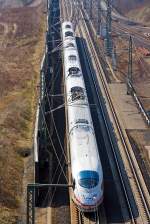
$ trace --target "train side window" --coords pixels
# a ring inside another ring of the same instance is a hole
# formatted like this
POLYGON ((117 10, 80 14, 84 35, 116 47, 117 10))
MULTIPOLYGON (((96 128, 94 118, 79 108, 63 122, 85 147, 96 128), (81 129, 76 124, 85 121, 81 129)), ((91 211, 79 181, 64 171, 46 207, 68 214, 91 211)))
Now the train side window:
POLYGON ((76 61, 77 59, 76 55, 71 55, 68 57, 70 61, 76 61))
POLYGON ((79 100, 84 100, 85 98, 84 92, 83 88, 76 86, 77 87, 72 87, 71 89, 71 93, 72 101, 79 100))
POLYGON ((78 119, 77 121, 76 119, 76 124, 79 124, 77 123, 82 124, 80 123, 85 124, 89 124, 88 120, 84 119, 78 119))
POLYGON ((71 47, 75 47, 76 46, 72 43, 68 43, 66 47, 67 48, 71 47))
POLYGON ((69 68, 69 75, 80 75, 80 69, 77 67, 73 67, 69 68))
POLYGON ((66 32, 65 33, 65 37, 71 36, 72 38, 73 36, 73 32, 68 31, 66 32))
POLYGON ((70 28, 72 27, 68 24, 64 27, 66 28, 70 28))

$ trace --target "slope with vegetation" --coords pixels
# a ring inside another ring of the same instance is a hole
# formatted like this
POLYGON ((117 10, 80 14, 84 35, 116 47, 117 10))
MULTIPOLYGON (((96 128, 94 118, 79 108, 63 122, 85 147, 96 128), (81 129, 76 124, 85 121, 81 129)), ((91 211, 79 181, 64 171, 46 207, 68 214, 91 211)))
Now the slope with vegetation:
POLYGON ((0 10, 0 224, 7 224, 16 223, 19 218, 19 209, 22 201, 24 166, 24 156, 30 154, 32 147, 32 140, 34 125, 34 120, 37 101, 37 86, 39 82, 39 70, 44 44, 44 31, 45 17, 43 13, 43 4, 41 4, 36 7, 25 7, 0 10))
POLYGON ((148 26, 150 26, 150 2, 146 4, 139 8, 137 8, 128 13, 127 14, 128 17, 136 21, 144 24, 148 26))
POLYGON ((131 0, 133 1, 129 0, 116 0, 114 1, 113 2, 114 6, 117 7, 120 12, 123 13, 123 14, 129 12, 127 11, 131 11, 131 10, 144 5, 150 1, 148 0, 131 0))

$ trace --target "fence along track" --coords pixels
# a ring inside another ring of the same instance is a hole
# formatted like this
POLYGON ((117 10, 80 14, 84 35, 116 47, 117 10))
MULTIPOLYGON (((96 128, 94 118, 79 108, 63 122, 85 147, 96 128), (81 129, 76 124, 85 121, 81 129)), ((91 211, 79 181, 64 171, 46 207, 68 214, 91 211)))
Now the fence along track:
MULTIPOLYGON (((138 166, 136 160, 131 155, 128 144, 126 140, 116 113, 108 88, 106 84, 106 82, 103 76, 104 76, 97 54, 90 34, 89 33, 87 26, 85 23, 84 18, 82 21, 82 27, 84 27, 84 34, 86 34, 86 37, 95 62, 95 64, 100 76, 101 82, 103 86, 112 113, 121 141, 122 145, 124 148, 124 153, 123 153, 126 157, 126 168, 128 165, 128 167, 132 173, 134 180, 132 178, 132 184, 131 181, 130 181, 134 196, 139 209, 139 211, 141 218, 140 223, 150 223, 149 203, 148 201, 144 194, 143 190, 143 184, 145 183, 142 183, 143 179, 141 173, 137 172, 138 166), (141 182, 141 177, 142 179, 142 180, 141 182)), ((133 223, 137 223, 133 216, 132 222, 133 220, 133 223)), ((83 15, 81 11, 81 13, 83 19, 83 15)), ((144 190, 146 190, 145 186, 144 190)))

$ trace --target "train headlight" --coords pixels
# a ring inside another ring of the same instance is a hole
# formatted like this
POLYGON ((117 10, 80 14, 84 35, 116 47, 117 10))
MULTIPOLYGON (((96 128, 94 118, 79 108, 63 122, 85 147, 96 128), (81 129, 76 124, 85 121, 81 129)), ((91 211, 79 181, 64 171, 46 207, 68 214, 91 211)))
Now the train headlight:
POLYGON ((96 200, 96 196, 93 196, 93 200, 96 200))

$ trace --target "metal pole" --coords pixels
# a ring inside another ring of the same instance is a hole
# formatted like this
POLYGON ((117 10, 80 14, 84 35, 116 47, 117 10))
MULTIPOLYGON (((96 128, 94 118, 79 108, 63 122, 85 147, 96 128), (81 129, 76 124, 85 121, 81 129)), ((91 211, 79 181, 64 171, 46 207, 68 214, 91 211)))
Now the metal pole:
POLYGON ((113 70, 115 71, 117 68, 117 61, 116 63, 117 58, 116 53, 116 46, 114 46, 112 52, 112 60, 113 70))
POLYGON ((27 223, 28 224, 29 224, 29 213, 30 209, 29 204, 29 187, 27 185, 27 221, 26 219, 27 223))
POLYGON ((133 80, 132 77, 133 69, 133 65, 132 50, 132 38, 130 35, 129 40, 129 46, 128 55, 129 53, 128 58, 128 70, 127 85, 127 94, 131 94, 132 88, 132 84, 133 80))
POLYGON ((27 186, 27 224, 34 224, 35 222, 35 190, 33 186, 27 186))
POLYGON ((90 6, 89 11, 90 9, 89 16, 91 20, 92 18, 92 12, 93 8, 92 10, 93 6, 92 0, 90 0, 90 6))
POLYGON ((132 64, 133 66, 132 52, 132 38, 130 35, 129 42, 129 56, 128 69, 128 76, 131 83, 132 83, 133 79, 132 81, 132 66, 133 68, 132 64))
POLYGON ((83 0, 83 2, 85 10, 87 9, 87 0, 83 0))
POLYGON ((107 56, 111 56, 112 54, 112 45, 111 30, 112 21, 111 14, 111 9, 112 7, 111 0, 107 0, 107 9, 106 24, 106 50, 107 56))
POLYGON ((32 193, 32 223, 34 224, 35 222, 35 188, 33 188, 32 191, 31 195, 32 193))
POLYGON ((100 35, 101 33, 101 12, 102 14, 101 9, 101 1, 99 0, 97 0, 98 6, 98 12, 97 25, 97 34, 100 35))
POLYGON ((73 187, 73 185, 71 184, 44 184, 36 183, 35 183, 28 184, 28 187, 31 188, 36 188, 49 187, 64 187, 68 188, 69 187, 73 187))
POLYGON ((73 188, 73 185, 71 184, 45 184, 36 183, 32 184, 28 184, 27 189, 27 224, 34 224, 35 222, 35 189, 37 189, 45 187, 64 187, 68 188, 69 187, 73 188))

